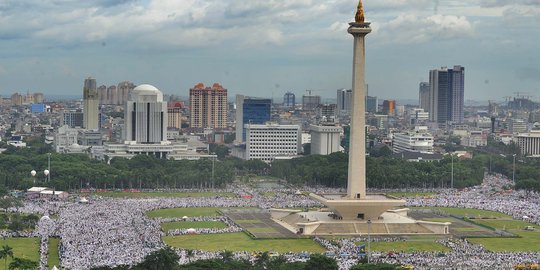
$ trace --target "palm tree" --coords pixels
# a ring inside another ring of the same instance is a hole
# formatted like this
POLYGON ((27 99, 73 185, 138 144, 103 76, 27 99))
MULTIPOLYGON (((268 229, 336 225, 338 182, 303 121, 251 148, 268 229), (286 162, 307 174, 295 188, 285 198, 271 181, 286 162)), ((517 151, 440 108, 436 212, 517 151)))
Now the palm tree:
POLYGON ((14 258, 13 257, 13 250, 10 246, 6 245, 4 245, 0 250, 0 259, 4 259, 5 263, 5 269, 7 269, 7 261, 8 257, 14 258))
POLYGON ((6 269, 13 270, 33 270, 38 268, 38 263, 34 261, 22 258, 14 257, 12 262, 9 264, 9 268, 6 269))

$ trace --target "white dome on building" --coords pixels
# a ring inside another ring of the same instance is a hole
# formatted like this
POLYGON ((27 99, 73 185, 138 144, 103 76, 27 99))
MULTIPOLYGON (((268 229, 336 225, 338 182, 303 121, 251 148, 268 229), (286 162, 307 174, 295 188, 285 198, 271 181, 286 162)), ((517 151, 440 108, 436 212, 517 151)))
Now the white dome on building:
POLYGON ((147 84, 141 84, 133 89, 131 93, 131 101, 146 102, 162 102, 163 100, 163 95, 161 91, 154 86, 147 84))
POLYGON ((142 92, 157 92, 162 93, 156 87, 149 84, 141 84, 133 89, 133 91, 142 92))

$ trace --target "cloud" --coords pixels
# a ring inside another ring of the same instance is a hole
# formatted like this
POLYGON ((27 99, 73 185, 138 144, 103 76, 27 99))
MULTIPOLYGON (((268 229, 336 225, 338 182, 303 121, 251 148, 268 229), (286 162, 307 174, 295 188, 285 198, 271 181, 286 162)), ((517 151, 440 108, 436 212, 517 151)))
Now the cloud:
POLYGON ((513 6, 517 5, 532 6, 540 6, 540 0, 481 0, 480 2, 480 6, 485 7, 496 7, 513 6))
POLYGON ((403 14, 388 22, 378 23, 374 23, 374 29, 378 34, 378 39, 386 43, 399 43, 403 44, 414 43, 424 43, 432 41, 436 41, 465 38, 474 35, 474 30, 472 25, 465 16, 442 15, 433 15, 428 17, 422 18, 415 15, 403 14))
POLYGON ((516 70, 516 74, 519 79, 522 80, 540 81, 540 69, 536 67, 523 67, 516 70))

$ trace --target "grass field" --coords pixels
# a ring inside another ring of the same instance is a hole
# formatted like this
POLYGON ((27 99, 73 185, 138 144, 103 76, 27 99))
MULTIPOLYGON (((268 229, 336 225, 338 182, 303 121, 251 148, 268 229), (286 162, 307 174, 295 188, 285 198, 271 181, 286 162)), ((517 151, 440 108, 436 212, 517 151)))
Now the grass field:
MULTIPOLYGON (((13 249, 13 253, 14 257, 25 258, 39 263, 39 238, 7 238, 4 240, 0 240, 0 246, 7 245, 13 249)), ((0 260, 0 270, 6 270, 4 263, 4 260, 0 260)), ((7 264, 8 266, 12 259, 7 259, 7 264)))
POLYGON ((465 208, 459 208, 437 207, 412 207, 410 208, 425 209, 431 209, 443 211, 448 213, 454 215, 462 217, 487 218, 493 218, 512 219, 512 217, 508 215, 499 212, 484 210, 465 208))
POLYGON ((49 252, 47 261, 48 267, 48 269, 52 269, 55 264, 58 268, 60 263, 59 252, 59 247, 60 239, 58 238, 49 238, 49 252))
MULTIPOLYGON (((379 252, 388 252, 392 251, 397 252, 411 252, 426 251, 447 252, 450 250, 446 247, 441 245, 433 241, 407 241, 405 242, 372 242, 371 247, 372 251, 379 252)), ((359 245, 367 243, 356 243, 359 245)))
POLYGON ((223 222, 215 221, 202 221, 186 222, 180 221, 182 222, 168 222, 162 223, 160 224, 163 231, 166 232, 170 230, 179 229, 200 228, 215 228, 219 229, 228 227, 223 222))
POLYGON ((496 229, 513 231, 511 230, 522 230, 527 226, 532 226, 538 229, 537 225, 522 221, 516 220, 511 220, 489 219, 490 220, 483 219, 476 219, 471 221, 473 221, 473 222, 489 226, 496 229))
POLYGON ((226 234, 187 235, 177 236, 167 236, 162 238, 167 245, 174 247, 188 249, 194 249, 210 251, 219 251, 223 250, 236 251, 273 251, 281 253, 290 252, 297 252, 304 251, 322 253, 325 249, 310 239, 272 239, 254 240, 252 239, 244 233, 228 233, 226 234))
POLYGON ((487 250, 495 252, 540 252, 540 232, 520 231, 512 231, 523 238, 472 238, 467 240, 474 243, 483 245, 487 250))
POLYGON ((252 224, 253 223, 262 223, 262 221, 260 220, 235 220, 235 222, 239 224, 248 223, 252 224))
POLYGON ((274 233, 277 231, 273 228, 269 228, 266 227, 262 228, 251 228, 245 229, 252 233, 274 233))
POLYGON ((95 193, 98 195, 106 197, 125 198, 143 198, 166 197, 174 197, 178 198, 193 197, 213 197, 217 196, 226 197, 234 197, 235 195, 234 193, 224 192, 165 192, 106 192, 102 193, 95 193))

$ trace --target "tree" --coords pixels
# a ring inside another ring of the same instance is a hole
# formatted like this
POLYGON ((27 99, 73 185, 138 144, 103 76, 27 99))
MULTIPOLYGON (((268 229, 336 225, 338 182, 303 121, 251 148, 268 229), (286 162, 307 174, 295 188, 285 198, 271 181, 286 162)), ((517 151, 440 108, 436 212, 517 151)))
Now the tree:
POLYGON ((9 270, 32 270, 37 269, 39 265, 37 262, 27 259, 15 257, 13 260, 9 265, 9 270))
POLYGON ((333 270, 337 270, 340 268, 339 267, 335 259, 327 257, 321 254, 312 254, 306 264, 305 269, 318 269, 333 270))
POLYGON ((0 250, 0 259, 4 259, 5 265, 5 269, 7 269, 7 261, 8 257, 14 258, 13 257, 13 249, 9 246, 4 244, 0 250))
POLYGON ((140 269, 144 269, 151 270, 153 269, 158 270, 173 270, 178 266, 178 262, 180 258, 176 253, 176 252, 169 247, 168 247, 155 251, 145 257, 144 261, 137 266, 143 267, 140 269))

